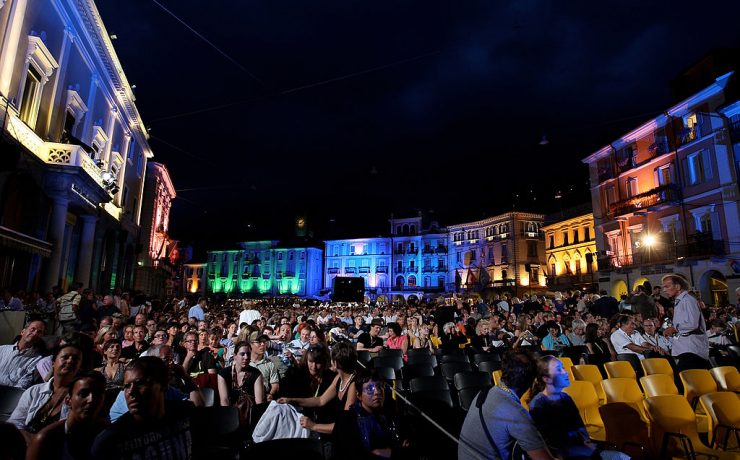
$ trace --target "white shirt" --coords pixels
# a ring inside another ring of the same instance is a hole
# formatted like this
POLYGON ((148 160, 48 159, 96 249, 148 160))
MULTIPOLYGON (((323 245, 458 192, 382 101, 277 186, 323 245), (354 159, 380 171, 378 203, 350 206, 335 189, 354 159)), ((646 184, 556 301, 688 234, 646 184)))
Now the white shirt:
POLYGON ((679 356, 684 353, 692 353, 706 360, 709 360, 709 343, 706 331, 706 324, 703 317, 697 300, 685 291, 676 296, 675 303, 673 321, 674 326, 678 331, 678 335, 674 338, 672 352, 672 356, 679 356), (699 334, 689 334, 689 332, 697 330, 702 332, 699 334))
POLYGON ((16 343, 12 345, 6 345, 0 346, 0 385, 10 386, 25 389, 29 388, 35 379, 36 375, 36 365, 43 358, 33 346, 20 351, 16 343))
MULTIPOLYGON (((31 386, 31 387, 24 391, 16 407, 7 422, 14 425, 19 429, 25 430, 36 414, 49 400, 53 394, 53 378, 47 382, 31 386)), ((64 402, 62 404, 60 420, 66 419, 69 408, 64 402)))
POLYGON ((256 310, 250 309, 252 310, 244 310, 240 313, 239 318, 239 325, 246 323, 251 326, 253 322, 261 318, 260 313, 256 310))
POLYGON ((640 359, 644 359, 643 355, 627 348, 627 345, 632 344, 640 346, 643 342, 642 338, 636 331, 629 335, 623 330, 620 328, 611 334, 610 339, 617 354, 636 354, 640 359))

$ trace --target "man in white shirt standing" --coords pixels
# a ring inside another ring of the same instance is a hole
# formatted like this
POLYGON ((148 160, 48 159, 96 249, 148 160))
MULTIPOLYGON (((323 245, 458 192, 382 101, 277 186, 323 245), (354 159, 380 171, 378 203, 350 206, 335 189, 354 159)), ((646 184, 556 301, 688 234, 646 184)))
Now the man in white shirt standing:
POLYGON ((188 318, 195 318, 199 321, 205 321, 205 312, 204 310, 207 304, 207 299, 203 297, 199 298, 199 299, 197 304, 190 308, 188 314, 188 318))
POLYGON ((667 328, 664 332, 665 337, 674 336, 671 356, 678 357, 677 368, 678 372, 689 369, 709 369, 709 341, 706 332, 706 324, 697 300, 688 293, 688 281, 678 274, 670 274, 662 277, 662 287, 668 298, 674 299, 674 305, 673 326, 667 328))

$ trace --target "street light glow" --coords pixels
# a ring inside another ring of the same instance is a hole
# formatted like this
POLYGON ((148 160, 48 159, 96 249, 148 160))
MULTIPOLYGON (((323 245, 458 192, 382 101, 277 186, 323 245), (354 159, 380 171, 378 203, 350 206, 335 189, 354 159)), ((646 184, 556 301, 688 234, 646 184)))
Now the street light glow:
POLYGON ((646 235, 643 239, 643 244, 647 247, 651 247, 655 245, 656 241, 656 240, 655 236, 651 235, 646 235))

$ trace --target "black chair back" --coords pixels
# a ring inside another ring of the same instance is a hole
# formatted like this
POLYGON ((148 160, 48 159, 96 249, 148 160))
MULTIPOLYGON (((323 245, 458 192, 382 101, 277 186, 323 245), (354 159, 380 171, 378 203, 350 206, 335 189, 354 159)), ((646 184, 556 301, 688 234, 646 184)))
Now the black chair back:
POLYGON ((407 352, 407 354, 409 357, 417 355, 433 355, 433 354, 430 349, 425 347, 426 348, 409 348, 407 352))
POLYGON ((499 361, 485 361, 478 363, 477 367, 479 371, 491 373, 496 370, 501 370, 503 364, 499 361))
POLYGON ((0 385, 0 422, 5 422, 10 416, 16 407, 24 391, 23 389, 9 386, 0 385))
POLYGON ((389 356, 398 357, 403 357, 403 351, 400 349, 394 349, 384 348, 379 352, 378 356, 381 357, 389 356))
POLYGON ((501 354, 494 352, 490 352, 486 353, 478 353, 473 356, 473 361, 476 365, 481 362, 490 361, 494 361, 501 362, 502 360, 501 354))
POLYGON ((418 377, 410 380, 410 388, 412 393, 423 391, 437 390, 441 390, 449 392, 449 387, 445 379, 439 376, 431 376, 427 377, 418 377))
POLYGON ((415 355, 409 355, 408 358, 407 365, 418 364, 423 364, 428 365, 432 367, 437 367, 437 360, 436 356, 428 354, 417 354, 415 355))
POLYGON ((372 359, 373 367, 390 367, 396 369, 401 369, 403 366, 403 358, 399 356, 379 356, 372 359))
POLYGON ((454 385, 457 390, 461 390, 465 388, 474 387, 489 387, 493 385, 492 377, 491 373, 476 371, 462 371, 454 375, 454 385))
POLYGON ((442 363, 469 363, 469 359, 467 355, 460 353, 452 353, 448 354, 443 354, 438 362, 442 363))
POLYGON ((470 363, 466 362, 447 362, 441 364, 441 373, 448 381, 452 381, 454 377, 458 372, 469 371, 472 369, 470 363))

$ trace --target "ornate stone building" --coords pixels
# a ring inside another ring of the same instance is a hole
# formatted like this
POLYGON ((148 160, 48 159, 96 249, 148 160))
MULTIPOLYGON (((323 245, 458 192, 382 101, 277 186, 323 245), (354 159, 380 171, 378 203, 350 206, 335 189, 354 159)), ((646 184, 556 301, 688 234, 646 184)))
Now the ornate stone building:
POLYGON ((594 293, 598 288, 597 261, 598 257, 594 229, 594 220, 589 205, 546 216, 543 230, 545 241, 547 263, 544 270, 547 276, 547 284, 550 289, 560 291, 568 289, 586 290, 594 293))
POLYGON ((93 0, 60 1, 56 0, 9 0, 0 3, 0 198, 0 284, 14 288, 47 290, 56 285, 64 288, 76 280, 101 291, 132 284, 140 222, 140 213, 146 164, 152 153, 147 141, 147 134, 134 102, 135 98, 93 0))

